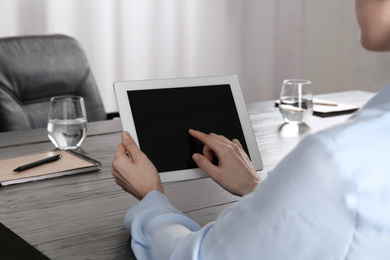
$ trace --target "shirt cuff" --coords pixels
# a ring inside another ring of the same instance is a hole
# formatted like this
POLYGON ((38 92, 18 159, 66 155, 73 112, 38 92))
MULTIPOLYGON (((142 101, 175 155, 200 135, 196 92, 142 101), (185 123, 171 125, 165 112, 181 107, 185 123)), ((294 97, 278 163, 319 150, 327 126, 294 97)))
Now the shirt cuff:
POLYGON ((183 213, 175 209, 171 204, 164 194, 155 190, 150 192, 137 204, 128 210, 125 216, 124 222, 126 227, 131 231, 131 226, 136 217, 141 214, 143 215, 143 222, 148 224, 148 220, 152 219, 159 215, 169 213, 174 213, 178 214, 183 215, 183 213))

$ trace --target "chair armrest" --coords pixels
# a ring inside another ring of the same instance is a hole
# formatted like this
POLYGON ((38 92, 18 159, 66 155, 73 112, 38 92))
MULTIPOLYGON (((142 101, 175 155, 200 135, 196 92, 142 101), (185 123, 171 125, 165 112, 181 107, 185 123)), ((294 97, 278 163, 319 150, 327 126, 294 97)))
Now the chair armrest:
POLYGON ((110 112, 112 113, 107 113, 107 120, 110 120, 115 118, 119 118, 119 112, 110 112))

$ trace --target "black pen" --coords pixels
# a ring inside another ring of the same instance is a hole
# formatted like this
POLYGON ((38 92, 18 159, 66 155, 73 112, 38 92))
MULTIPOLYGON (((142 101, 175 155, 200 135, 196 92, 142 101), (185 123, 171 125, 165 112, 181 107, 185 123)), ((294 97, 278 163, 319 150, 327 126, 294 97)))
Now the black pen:
POLYGON ((62 156, 63 155, 59 154, 57 155, 56 155, 37 161, 24 165, 21 166, 13 170, 14 172, 18 172, 22 171, 38 166, 48 163, 53 162, 59 160, 62 156))

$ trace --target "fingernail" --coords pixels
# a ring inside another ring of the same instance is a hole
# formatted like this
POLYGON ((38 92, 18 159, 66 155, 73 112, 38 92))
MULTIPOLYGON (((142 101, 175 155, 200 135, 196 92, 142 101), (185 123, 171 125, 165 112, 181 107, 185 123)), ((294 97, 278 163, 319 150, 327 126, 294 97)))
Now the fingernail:
POLYGON ((199 159, 199 155, 197 154, 193 154, 192 158, 193 158, 194 161, 197 161, 199 159))
POLYGON ((130 134, 126 131, 125 130, 122 134, 123 138, 125 139, 129 139, 130 138, 130 134))

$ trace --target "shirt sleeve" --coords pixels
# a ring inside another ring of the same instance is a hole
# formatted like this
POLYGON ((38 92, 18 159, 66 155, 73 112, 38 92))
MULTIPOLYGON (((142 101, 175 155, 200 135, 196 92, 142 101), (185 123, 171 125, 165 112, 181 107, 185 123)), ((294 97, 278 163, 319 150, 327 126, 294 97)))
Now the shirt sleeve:
POLYGON ((128 212, 125 218, 126 225, 132 232, 132 247, 135 254, 139 259, 324 259, 342 259, 347 252, 354 228, 353 200, 349 193, 351 186, 349 170, 340 166, 343 159, 337 152, 337 144, 327 137, 315 135, 304 139, 293 152, 288 155, 275 169, 266 180, 259 184, 253 193, 243 198, 236 206, 221 213, 216 222, 201 228, 194 222, 172 207, 164 195, 158 192, 152 192, 128 212))
MULTIPOLYGON (((189 241, 194 232, 200 230, 200 226, 195 222, 188 218, 181 212, 175 209, 164 195, 157 191, 152 191, 141 201, 135 206, 128 211, 125 217, 125 226, 131 231, 132 239, 132 248, 134 253, 138 259, 171 259, 172 252, 185 240, 189 241)), ((195 249, 191 251, 197 251, 196 247, 197 245, 196 241, 191 241, 191 246, 195 249)), ((184 259, 190 259, 193 257, 183 258, 184 259)), ((191 255, 191 252, 186 253, 191 255)))

